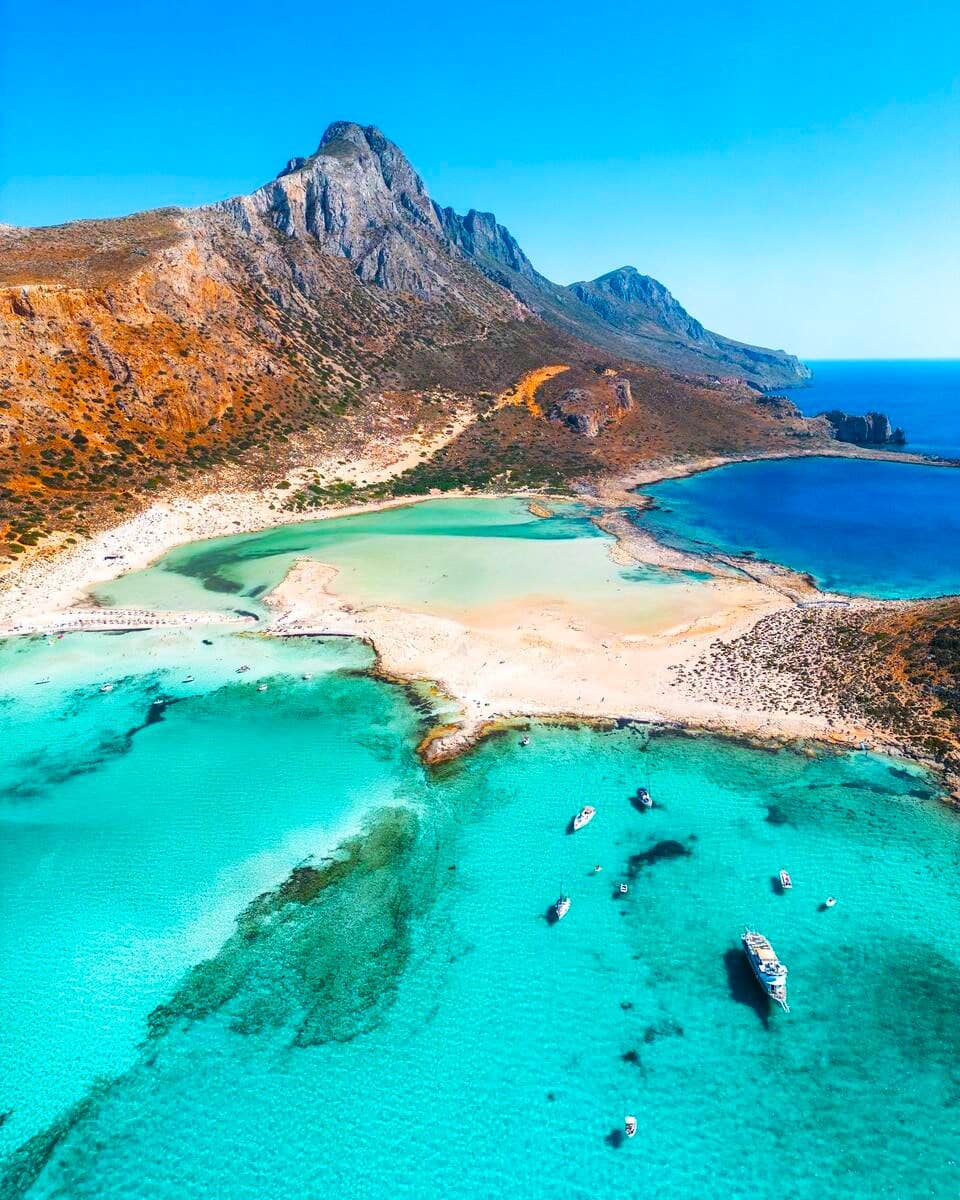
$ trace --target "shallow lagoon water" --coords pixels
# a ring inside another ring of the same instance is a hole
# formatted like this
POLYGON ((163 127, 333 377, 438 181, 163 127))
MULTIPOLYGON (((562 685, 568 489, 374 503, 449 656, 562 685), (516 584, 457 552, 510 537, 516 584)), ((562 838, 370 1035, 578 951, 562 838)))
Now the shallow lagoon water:
POLYGON ((734 554, 749 553, 812 575, 822 589, 887 598, 911 598, 960 593, 960 469, 831 458, 808 458, 740 463, 642 488, 658 505, 642 514, 642 524, 671 544, 702 551, 717 549, 734 554))
MULTIPOLYGON (((613 1197, 647 1194, 813 1197, 955 1195, 960 1187, 960 1021, 954 1000, 960 981, 960 828, 922 772, 876 756, 768 753, 709 738, 535 726, 528 748, 508 733, 429 773, 412 753, 424 721, 404 691, 366 677, 369 654, 353 644, 192 630, 8 642, 0 652, 0 716, 7 750, 0 775, 0 1099, 4 1197, 256 1197, 291 1194, 613 1197), (790 967, 790 1015, 768 1010, 738 948, 744 923, 760 926, 790 967), (574 901, 566 920, 551 927, 545 914, 562 886, 574 901), (589 800, 599 816, 576 836, 564 832, 572 813, 589 800), (658 807, 639 813, 628 800, 639 784, 650 786, 658 807), (627 1111, 641 1119, 633 1142, 618 1135, 627 1111), (784 896, 773 882, 784 866, 796 885, 784 896)), ((282 574, 305 532, 292 527, 279 554, 250 556, 250 588, 282 574)), ((172 592, 194 606, 213 593, 169 570, 172 592)), ((503 543, 545 540, 550 521, 503 537, 503 543)), ((245 571, 235 543, 215 572, 245 571)), ((178 551, 193 566, 210 544, 178 551)), ((151 596, 148 572, 126 585, 151 596)))
POLYGON ((564 596, 596 617, 638 628, 679 604, 678 585, 690 581, 685 575, 644 567, 623 567, 609 557, 613 539, 599 530, 582 505, 554 505, 555 515, 547 520, 533 516, 522 498, 440 499, 341 518, 278 527, 262 533, 210 540, 175 549, 148 570, 133 572, 95 590, 104 603, 260 612, 263 595, 278 584, 298 557, 311 557, 338 567, 335 589, 361 602, 374 602, 451 615, 478 614, 506 603, 564 596))

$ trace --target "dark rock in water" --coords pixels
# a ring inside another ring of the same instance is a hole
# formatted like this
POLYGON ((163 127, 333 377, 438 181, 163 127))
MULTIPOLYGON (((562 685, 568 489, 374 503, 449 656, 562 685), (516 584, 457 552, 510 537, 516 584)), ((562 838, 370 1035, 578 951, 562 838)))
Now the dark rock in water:
POLYGON ((621 1148, 625 1140, 625 1135, 622 1129, 616 1128, 607 1134, 605 1140, 606 1144, 617 1149, 621 1148))
POLYGON ((634 1048, 623 1053, 621 1056, 623 1062, 639 1067, 641 1063, 640 1055, 634 1048))
POLYGON ((831 410, 820 415, 829 423, 834 438, 839 441, 862 445, 876 446, 889 445, 901 446, 906 444, 906 437, 902 428, 894 428, 886 414, 878 412, 869 412, 864 415, 849 414, 840 410, 831 410))
POLYGON ((780 826, 792 824, 790 819, 785 811, 777 805, 771 804, 765 806, 767 813, 765 821, 773 825, 780 826))

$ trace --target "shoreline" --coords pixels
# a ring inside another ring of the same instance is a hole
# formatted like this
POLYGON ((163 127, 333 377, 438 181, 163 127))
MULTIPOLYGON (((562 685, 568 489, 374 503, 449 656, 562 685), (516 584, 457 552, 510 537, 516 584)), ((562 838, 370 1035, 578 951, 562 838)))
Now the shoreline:
MULTIPOLYGON (((14 635, 13 627, 24 610, 39 616, 55 615, 88 599, 90 589, 131 571, 148 567, 169 551, 191 542, 261 532, 284 525, 345 517, 448 498, 591 499, 609 512, 627 506, 643 510, 651 501, 635 488, 667 479, 684 477, 739 463, 814 457, 833 457, 888 461, 945 468, 960 467, 960 461, 853 447, 834 451, 828 446, 788 453, 778 452, 708 457, 680 463, 659 461, 623 475, 598 479, 593 492, 517 490, 489 492, 462 489, 339 505, 333 504, 307 512, 283 509, 289 490, 276 488, 242 491, 215 490, 198 495, 183 492, 161 500, 124 521, 71 546, 61 541, 39 548, 26 559, 12 563, 0 576, 0 637, 14 635)), ((374 466, 358 461, 352 465, 352 473, 390 479, 406 466, 410 457, 405 447, 405 455, 374 466)), ((683 555, 646 533, 648 554, 658 547, 659 557, 640 559, 675 570, 665 557, 683 555)), ((719 559, 689 555, 713 575, 719 559)), ((778 573, 790 569, 750 559, 750 566, 771 568, 778 573)))
MULTIPOLYGON (((939 763, 872 723, 853 723, 836 712, 793 713, 714 701, 680 691, 670 676, 689 672, 711 649, 750 635, 766 615, 824 604, 879 611, 916 602, 864 598, 821 592, 811 577, 773 563, 679 551, 658 540, 616 509, 644 507, 646 497, 631 490, 662 479, 690 475, 741 462, 808 457, 852 457, 944 466, 960 464, 880 451, 831 453, 821 448, 793 454, 776 453, 653 464, 624 476, 601 480, 594 494, 523 489, 507 492, 452 491, 328 507, 307 513, 279 508, 285 494, 278 489, 173 497, 63 553, 37 556, 0 580, 0 637, 36 632, 87 598, 90 587, 152 563, 177 545, 454 498, 524 499, 535 516, 545 516, 543 500, 593 502, 604 510, 593 521, 611 540, 610 557, 622 565, 649 564, 677 574, 694 569, 710 577, 685 585, 716 601, 710 611, 654 633, 626 634, 586 623, 564 601, 552 596, 543 611, 504 612, 501 620, 462 623, 451 616, 408 611, 382 604, 365 605, 329 590, 336 571, 313 560, 299 561, 266 601, 275 615, 264 633, 271 636, 348 636, 365 641, 375 652, 374 673, 401 684, 426 684, 454 699, 461 711, 459 722, 429 733, 419 748, 426 763, 453 757, 500 729, 512 729, 529 720, 586 723, 634 722, 656 728, 745 740, 761 749, 816 744, 834 750, 855 749, 866 741, 875 750, 912 760, 941 777, 947 791, 952 781, 939 763), (495 655, 516 665, 513 679, 498 679, 488 666, 495 655), (517 629, 534 626, 536 636, 516 638, 517 629)), ((168 623, 182 623, 173 612, 168 623)))

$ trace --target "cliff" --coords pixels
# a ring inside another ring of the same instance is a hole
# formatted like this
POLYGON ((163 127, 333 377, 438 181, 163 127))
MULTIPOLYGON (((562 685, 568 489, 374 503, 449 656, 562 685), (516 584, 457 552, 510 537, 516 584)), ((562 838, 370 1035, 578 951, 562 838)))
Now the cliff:
POLYGON ((906 437, 903 428, 894 428, 886 414, 878 412, 869 412, 864 415, 853 415, 840 410, 831 410, 820 415, 827 421, 836 440, 866 446, 881 446, 885 445, 902 446, 906 444, 906 437))

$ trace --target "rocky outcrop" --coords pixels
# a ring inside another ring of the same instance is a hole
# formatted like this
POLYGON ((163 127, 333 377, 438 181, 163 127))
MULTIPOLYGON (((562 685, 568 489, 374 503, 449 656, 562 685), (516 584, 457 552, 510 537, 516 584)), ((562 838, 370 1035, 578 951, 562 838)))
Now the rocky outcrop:
POLYGON ((627 378, 609 372, 597 386, 568 388, 551 404, 547 412, 548 418, 563 424, 577 433, 588 438, 596 438, 604 428, 617 421, 634 408, 630 382, 627 378))
POLYGON ((840 410, 831 410, 820 415, 826 420, 836 440, 866 446, 902 446, 906 444, 906 438, 904 430, 898 427, 894 428, 886 414, 879 412, 869 412, 864 415, 850 414, 840 410))

